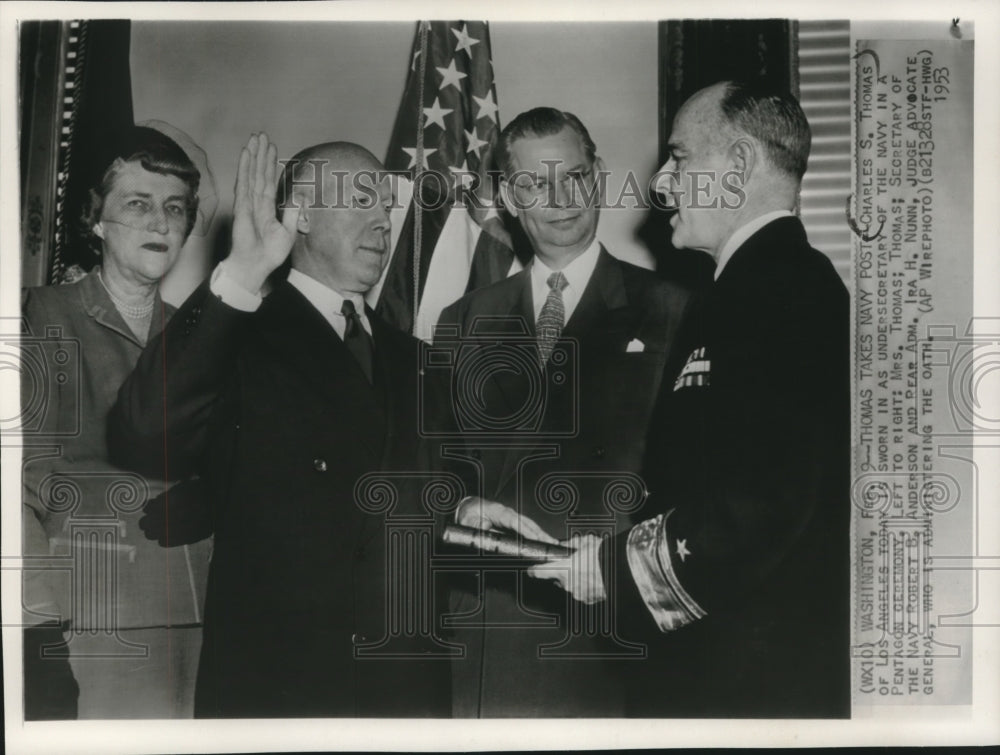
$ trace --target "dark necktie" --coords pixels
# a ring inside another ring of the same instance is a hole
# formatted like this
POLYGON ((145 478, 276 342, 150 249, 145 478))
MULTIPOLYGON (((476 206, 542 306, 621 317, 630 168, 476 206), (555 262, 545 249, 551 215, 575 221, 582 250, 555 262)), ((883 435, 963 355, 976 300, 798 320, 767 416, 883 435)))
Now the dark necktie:
POLYGON ((372 338, 365 329, 352 301, 345 298, 341 311, 346 321, 344 336, 344 343, 357 361, 369 382, 373 384, 373 365, 374 347, 372 338))
POLYGON ((562 291, 569 283, 561 272, 555 272, 548 277, 547 281, 550 291, 540 311, 536 326, 536 334, 541 364, 545 366, 563 329, 565 322, 565 312, 562 291))

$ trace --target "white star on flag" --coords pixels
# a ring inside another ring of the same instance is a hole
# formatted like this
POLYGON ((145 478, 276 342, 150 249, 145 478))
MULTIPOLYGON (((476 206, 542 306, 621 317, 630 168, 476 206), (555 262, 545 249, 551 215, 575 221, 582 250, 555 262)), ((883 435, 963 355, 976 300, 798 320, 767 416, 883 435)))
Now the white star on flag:
POLYGON ((463 164, 459 167, 453 166, 449 166, 449 170, 453 173, 456 180, 464 188, 469 188, 473 181, 474 177, 469 171, 468 168, 467 161, 463 161, 463 164))
POLYGON ((496 115, 498 111, 498 107, 494 101, 492 91, 489 91, 484 98, 473 96, 479 108, 476 119, 488 117, 498 123, 496 115))
POLYGON ((491 219, 499 219, 498 209, 496 205, 488 205, 483 221, 485 222, 491 219))
MULTIPOLYGON (((416 148, 405 148, 404 146, 403 151, 410 155, 410 161, 407 167, 412 169, 416 164, 417 156, 417 152, 416 148)), ((437 149, 424 148, 423 153, 422 168, 427 169, 428 167, 427 159, 431 154, 435 153, 437 149)))
POLYGON ((394 210, 392 253, 382 280, 364 297, 394 326, 430 341, 442 310, 469 290, 488 285, 520 270, 499 207, 487 207, 498 202, 486 164, 499 136, 499 92, 494 81, 489 24, 476 19, 456 19, 417 23, 411 48, 399 50, 407 77, 385 159, 386 170, 401 174, 399 185, 400 200, 394 210), (414 185, 417 177, 431 171, 439 172, 439 180, 423 186, 414 185), (412 211, 412 221, 408 224, 402 221, 412 211))
POLYGON ((467 74, 457 71, 454 58, 447 68, 436 67, 436 70, 442 75, 443 79, 438 90, 442 90, 449 85, 452 85, 461 92, 461 79, 466 78, 467 74))
POLYGON ((688 549, 686 545, 686 539, 678 539, 676 542, 677 553, 683 563, 687 556, 691 555, 691 553, 688 549))
POLYGON ((464 132, 469 143, 469 145, 466 151, 469 152, 476 152, 478 157, 480 154, 480 150, 483 146, 487 146, 490 142, 481 140, 478 136, 477 130, 474 127, 473 130, 464 132))
POLYGON ((479 40, 469 36, 467 28, 467 24, 463 24, 461 31, 453 29, 451 30, 458 40, 455 51, 456 53, 461 50, 465 50, 467 54, 471 57, 471 47, 476 44, 479 44, 479 40))
POLYGON ((444 116, 454 111, 453 110, 440 107, 439 97, 436 97, 432 108, 422 108, 426 118, 426 127, 436 123, 443 131, 445 129, 444 116))

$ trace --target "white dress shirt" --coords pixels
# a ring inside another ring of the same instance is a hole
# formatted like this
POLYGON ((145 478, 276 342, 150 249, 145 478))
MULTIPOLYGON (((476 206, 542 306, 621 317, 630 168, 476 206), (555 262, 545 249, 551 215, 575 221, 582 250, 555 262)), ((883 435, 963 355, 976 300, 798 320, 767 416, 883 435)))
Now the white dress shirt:
MULTIPOLYGON (((288 280, 332 326, 342 340, 346 329, 346 319, 341 310, 345 298, 349 298, 354 304, 363 326, 368 333, 372 335, 371 325, 365 311, 365 302, 362 295, 356 293, 346 296, 293 268, 289 273, 288 280)), ((227 305, 243 311, 254 311, 260 306, 262 299, 260 295, 250 293, 226 273, 224 260, 214 269, 210 282, 210 290, 227 305)))
MULTIPOLYGON (((588 248, 561 270, 568 284, 562 291, 565 316, 565 322, 568 322, 596 266, 600 252, 600 242, 595 238, 588 248)), ((547 282, 549 276, 555 271, 546 266, 537 256, 532 259, 530 272, 534 315, 536 322, 551 289, 547 282)))
POLYGON ((366 315, 364 297, 358 293, 351 293, 346 296, 332 289, 299 271, 293 268, 288 274, 288 282, 300 291, 305 297, 324 317, 333 327, 339 336, 343 339, 346 327, 346 319, 341 310, 345 299, 350 299, 354 304, 356 310, 366 331, 372 335, 371 325, 366 315))
POLYGON ((714 277, 717 281, 726 264, 738 248, 757 231, 772 221, 782 217, 792 217, 793 213, 786 210, 778 210, 761 215, 740 227, 731 235, 724 245, 717 261, 714 277))

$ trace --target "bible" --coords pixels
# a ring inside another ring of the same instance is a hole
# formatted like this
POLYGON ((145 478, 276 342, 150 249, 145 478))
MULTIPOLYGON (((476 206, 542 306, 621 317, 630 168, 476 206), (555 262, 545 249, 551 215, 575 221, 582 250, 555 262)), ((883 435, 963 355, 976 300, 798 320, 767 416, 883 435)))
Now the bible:
POLYGON ((458 525, 450 525, 445 528, 443 539, 445 543, 477 550, 485 553, 511 557, 522 560, 541 562, 556 560, 570 556, 575 550, 561 545, 523 538, 515 534, 502 533, 458 525))

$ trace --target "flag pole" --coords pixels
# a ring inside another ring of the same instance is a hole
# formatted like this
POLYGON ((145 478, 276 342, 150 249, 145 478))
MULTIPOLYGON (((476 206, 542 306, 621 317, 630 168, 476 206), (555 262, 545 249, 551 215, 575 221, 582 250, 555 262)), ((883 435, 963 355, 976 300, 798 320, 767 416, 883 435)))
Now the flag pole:
POLYGON ((417 322, 420 300, 420 276, 422 241, 422 203, 420 195, 420 178, 424 164, 424 91, 427 55, 427 37, 429 22, 420 21, 420 41, 418 91, 418 105, 416 135, 416 163, 414 177, 414 243, 413 266, 413 314, 410 332, 415 335, 419 331, 417 322))

